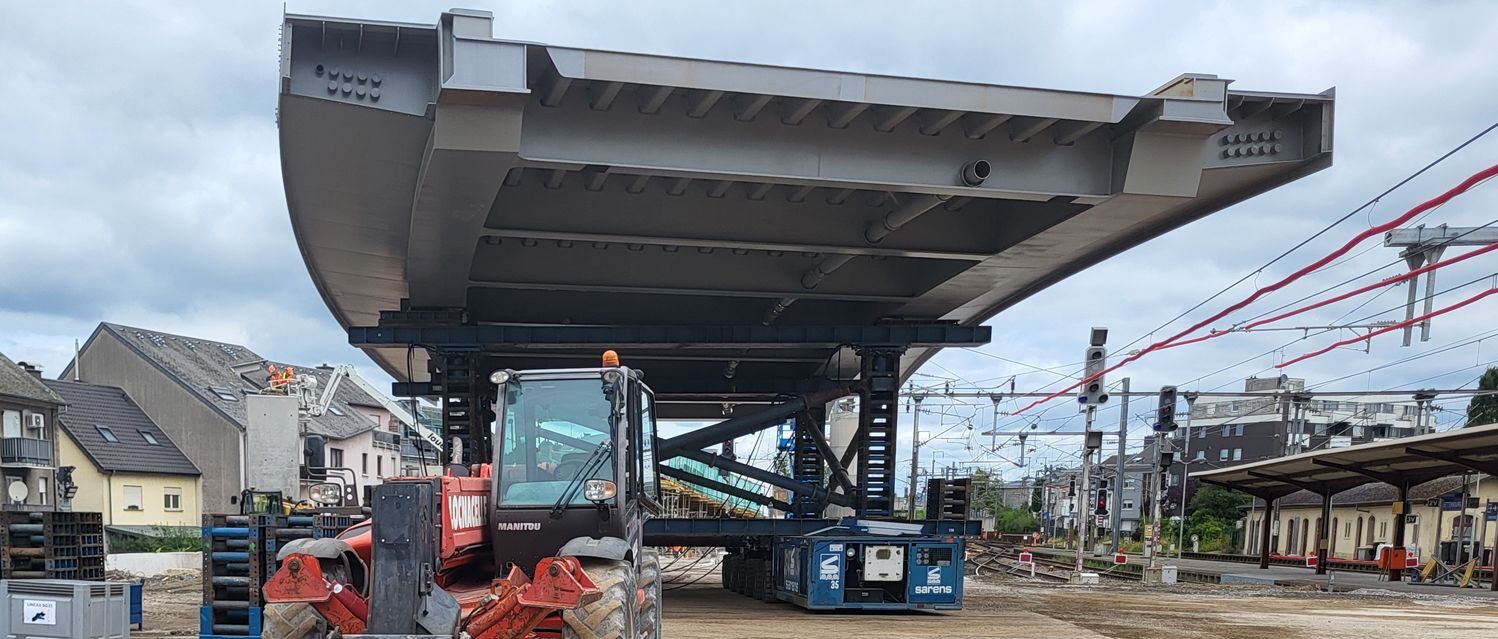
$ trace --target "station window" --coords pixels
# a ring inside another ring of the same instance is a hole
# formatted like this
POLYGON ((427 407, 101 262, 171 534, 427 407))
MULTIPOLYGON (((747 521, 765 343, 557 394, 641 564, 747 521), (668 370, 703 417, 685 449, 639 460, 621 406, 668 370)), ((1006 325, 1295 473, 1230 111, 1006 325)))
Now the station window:
POLYGON ((1122 503, 1122 508, 1125 510, 1130 510, 1135 508, 1135 503, 1131 500, 1124 500, 1122 503))

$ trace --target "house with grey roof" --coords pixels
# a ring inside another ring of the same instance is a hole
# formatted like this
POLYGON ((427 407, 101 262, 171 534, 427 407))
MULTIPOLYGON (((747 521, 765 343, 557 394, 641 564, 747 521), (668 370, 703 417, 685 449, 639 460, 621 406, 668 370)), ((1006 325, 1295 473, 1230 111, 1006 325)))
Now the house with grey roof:
POLYGON ((73 467, 72 482, 78 489, 72 500, 73 510, 103 513, 104 524, 115 527, 199 526, 201 522, 200 469, 183 453, 174 440, 119 387, 66 380, 44 380, 46 386, 67 402, 56 423, 60 465, 73 467))
MULTIPOLYGON (((101 322, 60 377, 79 380, 122 388, 202 472, 202 510, 207 513, 236 511, 239 492, 249 487, 246 444, 251 424, 247 396, 265 392, 269 384, 268 364, 283 369, 287 364, 263 357, 245 346, 101 322)), ((344 468, 361 495, 384 477, 400 474, 400 423, 375 399, 353 384, 339 384, 326 413, 307 419, 304 435, 319 435, 324 439, 326 465, 344 468)), ((326 389, 332 367, 293 366, 297 374, 310 375, 326 389)))
POLYGON ((0 510, 15 511, 47 511, 56 509, 56 468, 57 452, 54 432, 57 415, 65 402, 42 383, 40 369, 24 362, 16 363, 0 353, 0 477, 3 481, 3 490, 0 494, 0 510))

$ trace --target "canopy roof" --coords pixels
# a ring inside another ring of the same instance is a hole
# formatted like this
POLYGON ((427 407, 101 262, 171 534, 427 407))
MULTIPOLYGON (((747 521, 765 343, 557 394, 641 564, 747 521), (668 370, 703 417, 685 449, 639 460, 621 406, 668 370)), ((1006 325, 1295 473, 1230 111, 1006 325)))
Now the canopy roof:
POLYGON ((1321 450, 1222 469, 1190 474, 1200 481, 1239 490, 1262 498, 1273 499, 1304 489, 1319 493, 1334 493, 1377 481, 1395 485, 1411 486, 1470 470, 1498 475, 1498 423, 1338 449, 1321 450))

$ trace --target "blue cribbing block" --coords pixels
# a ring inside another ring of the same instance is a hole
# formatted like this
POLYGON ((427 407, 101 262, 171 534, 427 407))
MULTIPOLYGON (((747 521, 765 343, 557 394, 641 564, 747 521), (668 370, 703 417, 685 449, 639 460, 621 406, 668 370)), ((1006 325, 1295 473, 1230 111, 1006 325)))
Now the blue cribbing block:
POLYGON ((247 538, 251 536, 252 529, 244 527, 204 527, 204 531, 203 536, 209 538, 215 537, 230 538, 247 538))

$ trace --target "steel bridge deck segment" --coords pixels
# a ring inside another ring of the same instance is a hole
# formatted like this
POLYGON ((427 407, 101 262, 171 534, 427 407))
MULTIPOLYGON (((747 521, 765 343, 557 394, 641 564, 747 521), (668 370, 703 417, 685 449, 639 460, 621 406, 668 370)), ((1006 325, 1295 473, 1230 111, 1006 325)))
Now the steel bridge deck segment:
MULTIPOLYGON (((1183 75, 1140 95, 1113 95, 609 52, 496 39, 488 12, 453 9, 426 25, 289 15, 283 24, 278 114, 285 185, 292 225, 314 283, 343 327, 377 326, 382 311, 460 308, 467 324, 502 327, 666 326, 873 327, 894 318, 975 326, 1050 284, 1171 229, 1331 164, 1333 95, 1240 91, 1215 75, 1183 75)), ((675 389, 706 377, 731 378, 712 398, 754 401, 794 380, 853 378, 860 370, 842 335, 771 348, 753 338, 677 353, 643 353, 657 391, 698 401, 706 388, 675 389)), ((550 349, 497 349, 485 360, 520 369, 593 354, 602 340, 584 339, 550 349)), ((357 339, 383 368, 402 381, 428 381, 427 354, 417 351, 407 380, 405 339, 357 339)), ((942 345, 914 341, 901 358, 907 376, 942 345)))

